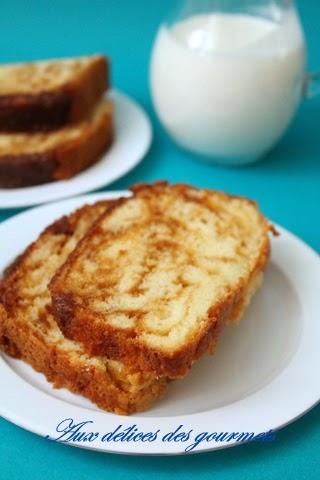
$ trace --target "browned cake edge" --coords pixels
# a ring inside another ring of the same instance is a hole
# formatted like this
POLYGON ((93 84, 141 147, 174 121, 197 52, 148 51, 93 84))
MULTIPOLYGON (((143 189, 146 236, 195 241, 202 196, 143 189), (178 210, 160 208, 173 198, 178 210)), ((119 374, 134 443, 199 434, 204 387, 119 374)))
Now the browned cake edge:
POLYGON ((55 148, 41 153, 12 155, 8 155, 0 156, 0 187, 5 188, 14 188, 41 184, 58 180, 70 178, 95 163, 100 157, 111 145, 113 138, 113 128, 112 111, 110 108, 110 112, 104 112, 99 119, 97 125, 93 128, 86 128, 85 132, 77 139, 71 141, 69 140, 63 142, 55 148))
POLYGON ((94 56, 87 68, 72 81, 65 85, 49 91, 43 91, 32 94, 16 94, 0 95, 0 131, 13 132, 21 131, 30 132, 57 129, 71 122, 78 122, 85 118, 107 89, 109 85, 109 71, 108 62, 105 56, 101 55, 94 56))
MULTIPOLYGON (((118 359, 130 366, 136 365, 143 370, 152 372, 157 375, 172 378, 178 378, 186 375, 194 362, 206 351, 211 351, 217 341, 223 326, 227 321, 232 321, 239 316, 248 294, 248 289, 263 270, 267 263, 270 252, 268 233, 271 227, 263 216, 259 214, 262 222, 265 227, 265 236, 263 245, 256 263, 247 277, 242 279, 235 288, 227 293, 221 301, 208 311, 208 322, 200 328, 196 335, 179 350, 169 355, 158 350, 147 348, 137 340, 133 331, 123 330, 99 324, 87 311, 85 317, 78 312, 72 294, 63 293, 63 276, 73 261, 80 253, 82 247, 95 232, 95 226, 90 230, 62 267, 57 272, 49 286, 52 296, 53 313, 60 328, 66 337, 82 342, 91 354, 105 355, 111 358, 118 359)), ((141 192, 146 196, 149 192, 160 191, 168 182, 158 182, 152 185, 139 185, 133 188, 134 193, 141 192)), ((179 184, 172 187, 178 190, 181 195, 187 196, 188 185, 179 184)), ((110 214, 114 208, 129 200, 122 198, 115 202, 112 208, 105 213, 104 217, 110 214)), ((237 197, 220 192, 226 198, 235 198, 237 197)), ((241 197, 241 199, 256 205, 255 202, 241 197)))
POLYGON ((6 312, 0 303, 0 349, 12 357, 21 359, 29 364, 37 371, 44 374, 49 382, 53 384, 54 388, 66 388, 72 392, 86 397, 102 409, 124 415, 145 410, 157 399, 164 395, 166 390, 167 382, 164 378, 151 380, 139 390, 132 393, 122 389, 117 379, 113 378, 109 371, 99 369, 92 365, 88 366, 84 363, 72 361, 68 353, 61 350, 44 342, 28 329, 27 325, 21 322, 6 320, 6 312))
MULTIPOLYGON (((124 415, 147 409, 155 399, 160 398, 165 393, 167 385, 167 379, 151 377, 146 381, 142 378, 141 389, 133 392, 125 391, 120 384, 120 380, 113 377, 110 371, 97 368, 93 365, 88 366, 83 363, 73 361, 68 353, 57 347, 46 343, 26 322, 22 322, 13 316, 14 306, 19 298, 19 293, 12 288, 13 279, 18 275, 23 275, 21 268, 25 259, 33 249, 36 242, 33 242, 6 271, 3 278, 0 282, 0 349, 9 355, 23 360, 32 366, 35 370, 44 374, 49 382, 53 383, 55 388, 66 388, 74 393, 82 395, 90 400, 102 409, 124 415)), ((69 217, 64 216, 45 229, 43 233, 63 233, 72 234, 73 225, 79 215, 91 206, 84 206, 69 217)), ((137 372, 136 364, 132 372, 137 372)))

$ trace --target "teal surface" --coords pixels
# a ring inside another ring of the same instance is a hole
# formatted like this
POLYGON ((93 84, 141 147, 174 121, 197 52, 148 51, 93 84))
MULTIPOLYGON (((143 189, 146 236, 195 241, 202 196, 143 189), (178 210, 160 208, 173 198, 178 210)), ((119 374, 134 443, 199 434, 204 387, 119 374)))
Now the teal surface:
MULTIPOLYGON (((320 98, 304 102, 290 130, 277 147, 259 164, 239 169, 225 169, 196 162, 192 156, 178 149, 163 132, 153 113, 148 88, 148 64, 152 42, 159 23, 173 0, 67 0, 43 1, 3 0, 0 5, 0 62, 75 55, 99 51, 106 52, 113 60, 113 85, 136 98, 150 114, 154 127, 154 142, 148 155, 134 171, 106 189, 124 189, 134 182, 161 179, 192 183, 199 186, 216 188, 248 196, 257 200, 268 217, 294 232, 319 251, 320 241, 320 98)), ((280 431, 275 442, 270 444, 245 445, 231 449, 186 457, 156 458, 127 457, 86 451, 48 442, 0 418, 0 479, 60 479, 145 479, 154 477, 165 479, 173 477, 190 480, 198 477, 204 480, 211 478, 228 479, 275 479, 287 477, 293 479, 320 479, 320 405, 298 421, 280 431)), ((309 65, 311 69, 320 69, 320 1, 299 1, 299 7, 309 47, 309 65)), ((17 209, 0 212, 0 221, 15 214, 17 209)), ((315 365, 315 375, 319 375, 319 365, 315 365)))

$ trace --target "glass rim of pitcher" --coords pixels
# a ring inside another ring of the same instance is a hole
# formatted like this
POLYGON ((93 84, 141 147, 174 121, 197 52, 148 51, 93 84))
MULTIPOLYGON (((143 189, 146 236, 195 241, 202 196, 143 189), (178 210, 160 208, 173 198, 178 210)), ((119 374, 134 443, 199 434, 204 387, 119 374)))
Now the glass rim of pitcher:
POLYGON ((294 0, 180 0, 172 2, 173 4, 169 10, 167 17, 162 23, 172 27, 179 19, 182 20, 201 13, 205 14, 210 12, 233 13, 250 13, 247 9, 249 8, 256 7, 250 14, 257 16, 279 23, 279 11, 290 10, 297 11, 296 5, 294 0), (262 15, 262 11, 267 6, 272 7, 271 12, 275 15, 271 18, 266 15, 262 15), (234 6, 234 10, 229 8, 234 6), (278 18, 274 17, 278 14, 278 18))

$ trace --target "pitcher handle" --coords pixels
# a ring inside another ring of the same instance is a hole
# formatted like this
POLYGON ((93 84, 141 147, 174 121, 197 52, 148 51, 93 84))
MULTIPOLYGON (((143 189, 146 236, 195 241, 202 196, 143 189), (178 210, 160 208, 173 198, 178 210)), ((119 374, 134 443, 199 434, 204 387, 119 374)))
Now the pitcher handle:
POLYGON ((315 72, 307 74, 304 84, 303 90, 303 94, 305 98, 312 98, 318 95, 320 95, 320 71, 315 72))

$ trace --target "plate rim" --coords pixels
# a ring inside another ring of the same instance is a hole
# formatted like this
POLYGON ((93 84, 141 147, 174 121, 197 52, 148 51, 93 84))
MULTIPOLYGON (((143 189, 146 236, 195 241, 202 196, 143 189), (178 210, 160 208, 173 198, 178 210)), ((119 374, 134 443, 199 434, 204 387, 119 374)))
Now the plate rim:
MULTIPOLYGON (((134 113, 139 118, 143 125, 144 133, 144 137, 138 138, 141 142, 139 153, 136 155, 113 174, 109 174, 109 180, 104 179, 101 175, 96 174, 96 181, 88 186, 84 186, 74 187, 74 191, 68 194, 68 185, 70 188, 70 182, 77 185, 79 174, 84 176, 102 160, 108 157, 109 149, 103 154, 100 160, 87 169, 68 180, 62 180, 34 186, 9 189, 0 188, 0 212, 6 209, 13 209, 31 207, 51 203, 81 195, 83 195, 107 186, 118 180, 130 172, 140 164, 150 150, 153 138, 153 130, 151 120, 148 113, 142 105, 131 96, 118 89, 112 89, 105 93, 106 98, 110 97, 116 103, 118 102, 130 107, 134 113), (54 194, 55 187, 65 184, 65 191, 54 194), (16 193, 20 196, 24 196, 24 200, 15 200, 16 193), (51 191, 49 195, 45 193, 41 197, 41 191, 51 191), (35 195, 38 195, 38 199, 34 199, 35 195)), ((122 142, 121 137, 117 139, 115 135, 115 139, 111 148, 119 146, 122 142)))
MULTIPOLYGON (((11 388, 19 383, 32 390, 35 395, 40 401, 41 407, 43 394, 48 402, 58 406, 63 404, 66 411, 74 412, 78 418, 92 417, 96 420, 102 418, 116 420, 114 422, 131 424, 137 421, 141 425, 149 425, 153 422, 166 423, 184 423, 186 419, 192 422, 197 421, 202 418, 202 424, 208 424, 210 416, 214 410, 226 411, 237 409, 237 405, 249 398, 254 405, 257 398, 268 388, 279 381, 283 374, 287 370, 287 366, 274 378, 266 385, 246 397, 229 405, 203 412, 171 417, 138 417, 134 415, 127 417, 122 417, 101 411, 90 411, 83 407, 74 405, 46 394, 24 380, 8 366, 4 367, 5 360, 0 354, 0 368, 3 372, 7 368, 11 373, 7 374, 8 383, 11 388), (16 377, 16 381, 12 381, 12 374, 16 377)), ((113 191, 89 194, 35 207, 24 212, 19 213, 0 223, 0 234, 6 230, 8 224, 13 224, 13 228, 29 216, 35 220, 39 211, 49 210, 53 212, 58 208, 60 216, 59 206, 66 213, 86 202, 90 203, 103 198, 117 198, 121 196, 131 194, 126 190, 113 192, 113 191)), ((77 445, 72 446, 113 453, 140 455, 176 455, 189 453, 183 451, 183 445, 179 447, 168 449, 163 449, 163 444, 155 445, 153 451, 145 451, 144 445, 136 444, 134 449, 116 448, 103 448, 91 445, 77 445)), ((320 258, 316 251, 290 231, 276 224, 282 238, 287 242, 291 242, 310 259, 314 262, 316 275, 320 277, 320 258)), ((3 404, 4 396, 0 396, 0 414, 5 418, 13 423, 41 436, 46 436, 48 432, 52 433, 49 426, 47 431, 32 424, 28 418, 18 418, 19 414, 10 413, 10 405, 6 409, 3 404)), ((283 421, 270 422, 269 426, 273 431, 285 426, 299 418, 306 413, 320 401, 320 380, 316 390, 309 401, 304 401, 305 407, 289 414, 283 421)), ((237 442, 226 444, 222 443, 208 446, 202 444, 193 453, 205 452, 237 445, 237 442)), ((289 366, 293 362, 290 358, 289 366)), ((293 357, 298 356, 296 351, 293 357)), ((309 275, 309 269, 306 274, 309 275)))

